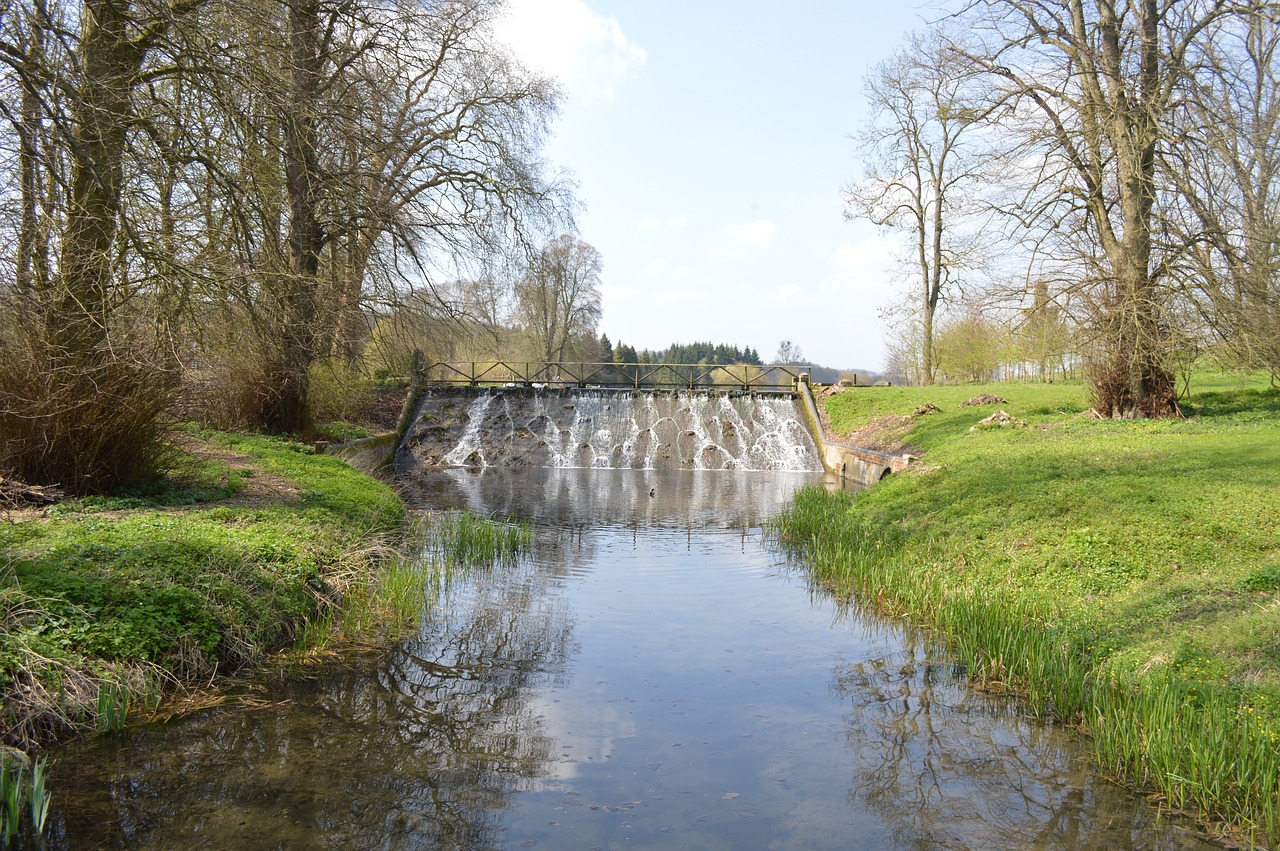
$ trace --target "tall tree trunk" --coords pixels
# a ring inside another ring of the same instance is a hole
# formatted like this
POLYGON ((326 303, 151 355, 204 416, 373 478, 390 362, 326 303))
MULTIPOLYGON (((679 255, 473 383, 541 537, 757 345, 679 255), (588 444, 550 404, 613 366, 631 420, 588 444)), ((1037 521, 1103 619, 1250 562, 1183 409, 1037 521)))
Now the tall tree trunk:
POLYGON ((1106 361, 1095 381, 1098 407, 1113 417, 1166 416, 1178 414, 1176 387, 1161 355, 1168 349, 1160 289, 1152 273, 1152 213, 1155 202, 1155 157, 1159 131, 1161 64, 1157 0, 1141 0, 1136 4, 1138 36, 1139 88, 1137 93, 1128 93, 1124 79, 1120 25, 1109 2, 1101 3, 1102 68, 1109 98, 1110 137, 1116 148, 1119 202, 1124 228, 1118 239, 1104 240, 1114 278, 1113 298, 1104 321, 1108 331, 1106 361))
POLYGON ((48 243, 47 226, 41 223, 39 215, 43 192, 40 175, 41 139, 41 104, 34 84, 45 61, 44 46, 45 18, 43 4, 36 3, 36 18, 31 25, 30 39, 23 62, 22 87, 18 128, 19 144, 20 199, 21 209, 15 263, 15 281, 20 292, 29 293, 37 288, 43 289, 48 280, 48 243))
POLYGON ((303 0, 289 5, 289 90, 283 130, 285 181, 290 217, 288 227, 288 268, 271 277, 278 336, 270 345, 261 417, 263 425, 272 431, 310 437, 315 429, 310 408, 308 373, 316 358, 320 315, 320 260, 325 234, 319 215, 322 194, 317 157, 318 136, 317 119, 322 72, 320 7, 318 0, 303 0))
POLYGON ((82 83, 73 104, 74 144, 67 149, 72 165, 71 186, 58 276, 59 290, 45 318, 48 336, 60 357, 78 361, 100 347, 107 332, 114 268, 112 252, 119 225, 124 152, 130 113, 130 95, 137 81, 144 53, 130 37, 131 17, 127 0, 87 0, 84 7, 84 35, 81 45, 82 83))

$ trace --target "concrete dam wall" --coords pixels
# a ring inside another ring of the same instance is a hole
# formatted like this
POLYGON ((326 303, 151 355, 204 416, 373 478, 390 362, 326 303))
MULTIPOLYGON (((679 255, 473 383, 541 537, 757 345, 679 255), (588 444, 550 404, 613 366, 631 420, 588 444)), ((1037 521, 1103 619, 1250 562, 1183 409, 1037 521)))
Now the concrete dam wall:
POLYGON ((396 471, 406 473, 419 466, 778 470, 821 472, 824 462, 805 422, 806 415, 797 400, 784 396, 767 396, 711 391, 669 391, 649 392, 516 387, 480 390, 444 388, 424 392, 395 460, 396 471))

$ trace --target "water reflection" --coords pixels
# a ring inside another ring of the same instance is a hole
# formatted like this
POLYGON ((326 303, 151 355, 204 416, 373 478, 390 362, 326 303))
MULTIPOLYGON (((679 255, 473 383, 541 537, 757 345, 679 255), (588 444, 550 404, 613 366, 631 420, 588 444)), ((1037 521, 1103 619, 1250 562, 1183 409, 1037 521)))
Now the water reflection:
POLYGON ((853 766, 852 797, 876 813, 891 830, 895 847, 927 849, 996 847, 1030 849, 1143 849, 1212 848, 1212 843, 1156 822, 1155 812, 1145 801, 1096 779, 1080 742, 1059 730, 1026 720, 1013 699, 981 695, 956 679, 954 665, 937 658, 918 633, 882 624, 884 632, 898 632, 900 641, 880 654, 835 668, 831 693, 849 704, 846 747, 853 766))
POLYGON ((500 844, 501 813, 509 807, 512 792, 547 770, 553 745, 541 732, 528 698, 533 687, 555 685, 562 677, 571 627, 565 608, 535 591, 526 567, 490 576, 452 596, 451 605, 425 621, 420 633, 379 663, 325 672, 323 679, 289 679, 264 685, 260 711, 218 711, 70 752, 60 763, 86 769, 70 789, 60 785, 53 825, 53 848, 99 847, 214 848, 492 848, 500 844))
POLYGON ((1174 826, 1154 824, 1146 803, 1093 778, 1075 737, 1022 720, 1013 705, 974 693, 910 631, 824 598, 762 546, 757 526, 810 477, 577 470, 456 472, 443 471, 414 484, 423 504, 532 518, 541 524, 536 554, 513 568, 479 571, 452 583, 413 636, 395 649, 310 678, 282 678, 259 686, 259 710, 219 710, 112 739, 67 748, 57 757, 53 848, 377 848, 381 849, 604 848, 1183 848, 1200 843, 1174 826))
POLYGON ((425 470, 405 484, 413 501, 434 508, 466 508, 478 513, 520 518, 547 525, 582 524, 597 526, 755 527, 774 514, 801 485, 823 482, 822 474, 714 471, 608 470, 584 469, 495 469, 434 468, 425 470))

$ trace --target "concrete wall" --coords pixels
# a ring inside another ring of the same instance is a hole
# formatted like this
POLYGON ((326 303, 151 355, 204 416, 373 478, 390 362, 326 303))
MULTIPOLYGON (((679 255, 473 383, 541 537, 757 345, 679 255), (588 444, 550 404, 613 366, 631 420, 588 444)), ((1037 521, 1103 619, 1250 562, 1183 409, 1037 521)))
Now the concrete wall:
POLYGON ((827 440, 809 383, 802 380, 799 384, 799 391, 809 422, 810 429, 827 470, 855 483, 868 487, 875 484, 887 476, 907 468, 913 459, 909 456, 898 456, 833 442, 827 440))
MULTIPOLYGON (((909 456, 897 456, 833 442, 827 440, 808 380, 801 380, 797 387, 809 428, 827 471, 834 473, 849 481, 866 486, 873 485, 892 473, 905 469, 913 459, 909 456)), ((356 468, 366 472, 376 473, 390 466, 411 423, 424 387, 416 381, 407 394, 397 431, 331 446, 326 451, 339 457, 356 468)))
POLYGON ((356 469, 369 474, 377 474, 390 467, 404 436, 411 424, 424 388, 419 373, 415 370, 415 377, 407 393, 395 431, 332 445, 325 449, 326 454, 335 455, 356 469))
POLYGON ((351 466, 363 472, 372 474, 388 467, 397 450, 402 436, 399 432, 389 432, 371 437, 349 441, 327 447, 326 452, 337 456, 351 466))

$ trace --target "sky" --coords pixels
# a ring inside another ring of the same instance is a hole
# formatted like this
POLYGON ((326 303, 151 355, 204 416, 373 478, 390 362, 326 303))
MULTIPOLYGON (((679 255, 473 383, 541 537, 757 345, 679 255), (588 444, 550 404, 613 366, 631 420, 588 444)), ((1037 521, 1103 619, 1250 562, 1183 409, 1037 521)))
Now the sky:
POLYGON ((754 348, 769 361, 783 340, 792 340, 813 363, 843 369, 879 370, 884 364, 885 344, 877 309, 904 295, 900 274, 895 276, 896 240, 865 221, 845 222, 840 190, 860 176, 853 137, 866 117, 861 79, 933 15, 925 4, 908 0, 769 0, 509 0, 509 14, 498 32, 527 66, 558 78, 566 96, 546 150, 549 162, 570 171, 585 209, 577 215, 579 236, 602 252, 603 333, 638 349, 665 349, 668 344, 704 341, 754 348))

